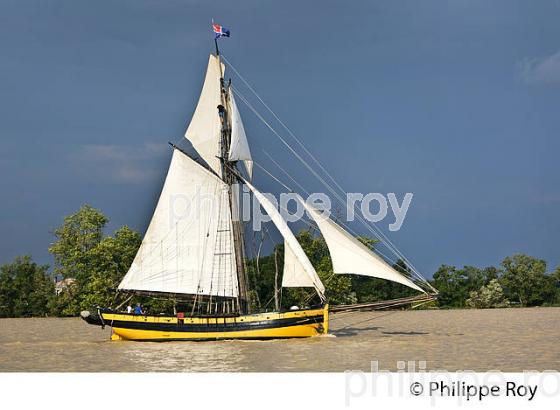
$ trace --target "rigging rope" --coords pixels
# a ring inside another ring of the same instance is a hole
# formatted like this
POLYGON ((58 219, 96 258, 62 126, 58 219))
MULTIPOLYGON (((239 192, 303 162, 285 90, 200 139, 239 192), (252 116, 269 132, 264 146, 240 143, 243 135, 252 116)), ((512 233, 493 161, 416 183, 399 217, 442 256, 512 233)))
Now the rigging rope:
MULTIPOLYGON (((287 130, 290 135, 302 148, 329 178, 341 192, 345 193, 341 186, 304 145, 259 96, 256 92, 228 60, 224 56, 224 59, 236 74, 280 124, 287 130)), ((435 291, 435 290, 419 272, 403 253, 398 250, 398 249, 380 229, 372 223, 370 226, 358 213, 358 218, 368 230, 381 240, 382 244, 388 248, 392 252, 406 262, 413 272, 422 282, 426 284, 435 291)), ((286 142, 264 119, 248 102, 243 96, 242 100, 278 137, 290 150, 321 182, 326 187, 334 194, 336 198, 348 208, 348 205, 334 193, 332 187, 313 170, 309 169, 308 165, 286 142)), ((234 89, 237 95, 241 94, 238 89, 234 89)), ((354 211, 356 211, 356 206, 354 203, 354 211)))
MULTIPOLYGON (((235 93, 253 112, 289 149, 308 169, 331 193, 337 200, 347 208, 347 204, 341 196, 314 170, 310 167, 300 155, 296 153, 293 149, 263 117, 256 110, 238 90, 232 87, 235 93)), ((373 230, 372 230, 370 225, 364 219, 359 212, 355 214, 358 218, 371 233, 379 239, 381 243, 397 256, 401 258, 411 268, 411 273, 415 274, 419 281, 428 285, 431 289, 435 290, 424 277, 415 270, 415 269, 405 257, 390 246, 384 241, 383 237, 373 230)), ((376 252, 387 258, 387 256, 377 249, 376 252)), ((277 178, 273 176, 273 178, 277 180, 277 178)), ((294 179, 290 175, 290 179, 294 179)), ((267 173, 272 176, 268 171, 267 173)), ((393 259, 389 258, 387 259, 391 260, 393 259)))
MULTIPOLYGON (((305 159, 294 150, 290 145, 264 118, 249 102, 245 96, 236 88, 232 86, 232 89, 238 96, 251 110, 279 139, 289 150, 346 208, 349 209, 348 205, 323 177, 310 166, 305 159)), ((253 88, 224 55, 223 57, 228 65, 260 102, 282 126, 304 151, 342 193, 346 193, 340 185, 317 159, 305 146, 286 125, 262 99, 253 88)), ((406 263, 419 280, 429 286, 432 290, 437 292, 428 281, 424 278, 410 261, 389 239, 374 223, 369 223, 357 212, 358 219, 366 228, 380 240, 384 246, 406 263)), ((354 202, 354 211, 356 211, 356 205, 354 202)))

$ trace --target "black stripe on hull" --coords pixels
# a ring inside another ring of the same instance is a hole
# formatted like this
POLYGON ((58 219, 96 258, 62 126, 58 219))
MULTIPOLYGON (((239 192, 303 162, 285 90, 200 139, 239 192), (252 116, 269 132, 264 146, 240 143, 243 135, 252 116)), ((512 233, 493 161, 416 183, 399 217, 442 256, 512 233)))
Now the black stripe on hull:
POLYGON ((252 322, 245 322, 213 324, 184 324, 143 322, 131 321, 106 320, 105 324, 116 328, 170 332, 206 332, 210 333, 215 332, 228 332, 245 331, 285 327, 312 324, 322 324, 324 320, 323 314, 309 317, 280 319, 252 322))
POLYGON ((268 340, 289 339, 304 339, 309 337, 307 336, 291 336, 279 337, 281 336, 265 337, 261 337, 222 337, 200 338, 168 338, 162 339, 163 338, 154 339, 128 339, 135 342, 159 342, 163 343, 171 341, 172 342, 202 342, 213 341, 236 340, 245 340, 264 341, 268 340))

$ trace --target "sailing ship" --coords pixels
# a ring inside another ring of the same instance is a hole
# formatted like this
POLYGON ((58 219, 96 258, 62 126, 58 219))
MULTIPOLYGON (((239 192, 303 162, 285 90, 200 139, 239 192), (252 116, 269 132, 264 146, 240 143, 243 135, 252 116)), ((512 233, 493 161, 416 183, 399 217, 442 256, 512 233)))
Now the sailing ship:
MULTIPOLYGON (((112 327, 112 340, 202 340, 296 338, 326 335, 329 331, 329 313, 378 307, 380 303, 329 307, 324 285, 292 231, 273 202, 253 185, 253 161, 246 133, 234 95, 232 83, 224 80, 225 65, 216 43, 216 53, 209 56, 205 79, 195 112, 184 136, 197 154, 193 156, 175 144, 168 172, 153 215, 134 261, 118 287, 118 294, 153 297, 185 302, 189 311, 167 314, 125 313, 118 309, 97 307, 91 311, 82 312, 81 317, 89 324, 112 327), (251 289, 247 273, 243 223, 239 217, 240 206, 239 193, 233 187, 237 184, 246 185, 282 236, 284 243, 284 259, 282 287, 309 288, 313 291, 309 306, 264 312, 251 312, 250 294, 251 289), (177 215, 178 204, 183 204, 188 211, 177 215)), ((420 292, 420 296, 389 301, 384 307, 433 299, 434 292, 429 293, 421 283, 398 271, 372 250, 364 245, 339 224, 298 197, 325 239, 331 258, 334 273, 363 275, 393 281, 420 292)))

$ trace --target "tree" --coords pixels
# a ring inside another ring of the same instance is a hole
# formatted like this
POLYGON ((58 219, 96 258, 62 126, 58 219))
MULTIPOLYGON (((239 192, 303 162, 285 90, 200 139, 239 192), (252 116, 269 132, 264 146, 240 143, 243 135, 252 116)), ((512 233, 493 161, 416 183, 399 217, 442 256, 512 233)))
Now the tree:
POLYGON ((75 278, 74 284, 63 291, 53 304, 52 309, 61 315, 76 315, 81 310, 88 309, 93 305, 110 306, 115 296, 115 289, 128 270, 141 243, 140 235, 126 226, 115 231, 114 236, 105 236, 103 231, 109 219, 98 210, 88 205, 84 205, 75 213, 65 218, 63 225, 54 231, 57 241, 48 249, 55 257, 56 265, 55 272, 65 278, 75 278))
POLYGON ((505 296, 502 287, 497 279, 492 279, 487 286, 482 286, 478 291, 470 291, 470 296, 466 303, 469 307, 482 309, 489 308, 500 308, 509 306, 509 302, 505 296))
POLYGON ((13 317, 13 304, 16 297, 16 293, 13 282, 13 274, 7 266, 9 265, 5 265, 0 268, 0 317, 13 317))
POLYGON ((116 288, 128 270, 132 262, 141 243, 141 238, 139 233, 130 229, 126 225, 114 232, 114 237, 108 236, 102 239, 90 252, 90 256, 93 263, 91 275, 83 288, 83 294, 81 304, 82 309, 97 305, 104 306, 110 306, 114 300, 116 288))
MULTIPOLYGON (((248 261, 247 266, 247 273, 251 287, 249 296, 251 309, 256 311, 262 308, 269 308, 274 298, 274 277, 276 268, 273 254, 258 258, 258 270, 257 267, 257 258, 248 261)), ((275 246, 274 252, 278 252, 278 269, 282 273, 284 257, 284 244, 275 246)))
POLYGON ((442 265, 434 275, 431 284, 439 291, 438 300, 439 307, 465 307, 467 298, 469 298, 470 292, 477 291, 483 286, 487 285, 491 280, 498 278, 498 272, 496 268, 492 267, 481 269, 471 266, 464 266, 461 270, 454 266, 442 265))
POLYGON ((553 304, 556 305, 560 304, 560 266, 558 266, 555 271, 552 275, 552 279, 551 279, 554 284, 555 290, 555 296, 553 304))
POLYGON ((75 278, 82 285, 86 282, 90 274, 91 258, 90 251, 96 247, 102 240, 104 228, 108 222, 108 218, 98 210, 88 205, 84 205, 74 214, 65 217, 63 225, 55 230, 54 234, 57 239, 55 243, 50 246, 49 250, 54 256, 56 264, 55 269, 55 273, 65 278, 75 278))
POLYGON ((553 303, 556 295, 556 281, 554 275, 546 275, 546 261, 523 254, 516 254, 510 257, 506 257, 501 264, 503 272, 500 281, 504 288, 509 299, 518 301, 523 306, 536 306, 545 303, 553 303))
POLYGON ((43 316, 49 313, 49 304, 54 295, 54 284, 47 273, 48 269, 48 265, 40 266, 33 262, 30 256, 20 256, 15 258, 13 262, 0 267, 0 317, 18 317, 43 316))
POLYGON ((467 284, 467 279, 463 270, 460 270, 453 266, 446 265, 442 265, 433 275, 432 285, 439 291, 438 300, 438 305, 442 307, 462 307, 468 295, 467 284))
POLYGON ((100 211, 88 205, 84 205, 75 213, 64 218, 63 225, 55 230, 54 234, 57 239, 48 250, 53 254, 55 261, 55 273, 65 278, 71 278, 75 279, 74 285, 63 291, 60 298, 55 304, 55 309, 59 314, 68 315, 77 315, 80 310, 84 288, 89 281, 97 261, 93 259, 92 250, 103 240, 103 231, 109 219, 100 211))
POLYGON ((79 298, 79 294, 77 288, 75 281, 64 289, 51 300, 49 304, 49 310, 51 315, 56 316, 60 316, 64 317, 69 316, 75 316, 80 310, 79 298))

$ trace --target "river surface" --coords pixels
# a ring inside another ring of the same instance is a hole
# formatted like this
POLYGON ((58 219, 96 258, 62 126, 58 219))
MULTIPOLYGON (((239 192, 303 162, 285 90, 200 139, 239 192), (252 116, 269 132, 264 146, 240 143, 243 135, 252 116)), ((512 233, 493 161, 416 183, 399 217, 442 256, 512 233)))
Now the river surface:
POLYGON ((266 372, 371 370, 371 361, 377 361, 379 370, 401 370, 404 362, 417 369, 457 371, 462 370, 484 371, 497 370, 512 372, 527 370, 560 370, 560 308, 532 308, 528 309, 399 311, 343 313, 330 316, 332 335, 306 339, 263 341, 171 342, 158 343, 144 342, 110 341, 110 328, 104 329, 89 325, 77 318, 0 319, 0 371, 78 372, 231 371, 236 372, 253 371, 266 372))

